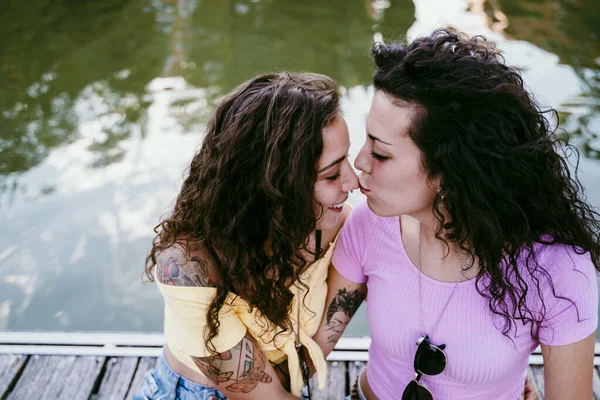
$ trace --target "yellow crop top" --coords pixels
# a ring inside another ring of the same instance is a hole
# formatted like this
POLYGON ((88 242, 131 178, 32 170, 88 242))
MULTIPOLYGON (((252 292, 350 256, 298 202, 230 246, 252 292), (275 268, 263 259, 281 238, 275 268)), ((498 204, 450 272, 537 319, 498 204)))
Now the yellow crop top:
MULTIPOLYGON (((265 332, 263 327, 267 326, 263 317, 258 315, 255 308, 251 313, 247 302, 230 292, 226 301, 219 313, 220 326, 218 336, 212 340, 217 352, 223 352, 235 346, 243 337, 247 330, 255 338, 270 361, 280 363, 287 357, 291 383, 291 393, 299 398, 303 384, 295 342, 297 327, 297 309, 299 302, 303 306, 300 313, 300 341, 306 348, 316 368, 320 388, 324 387, 326 380, 326 362, 320 347, 312 338, 319 326, 323 315, 327 293, 327 274, 334 248, 339 236, 339 232, 323 257, 312 264, 303 272, 300 278, 310 289, 304 301, 304 288, 296 283, 291 287, 295 292, 290 316, 293 326, 293 332, 288 331, 275 336, 275 331, 265 332)), ((216 288, 186 287, 165 285, 156 280, 159 289, 165 301, 165 313, 164 328, 166 344, 177 359, 196 372, 202 374, 190 356, 205 357, 208 353, 204 339, 207 311, 216 293, 216 288)))

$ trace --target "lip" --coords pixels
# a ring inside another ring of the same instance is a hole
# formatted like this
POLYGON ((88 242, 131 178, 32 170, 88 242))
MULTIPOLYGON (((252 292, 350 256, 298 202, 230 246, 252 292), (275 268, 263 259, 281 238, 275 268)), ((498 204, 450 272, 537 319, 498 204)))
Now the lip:
POLYGON ((362 183, 361 185, 359 181, 359 185, 361 193, 366 194, 369 192, 371 191, 367 189, 362 186, 362 183))
MULTIPOLYGON (((341 212, 343 209, 343 205, 342 207, 336 208, 328 207, 328 209, 334 212, 341 212)), ((349 196, 348 195, 345 199, 339 202, 338 202, 334 204, 342 204, 346 202, 348 200, 349 196)))
POLYGON ((328 208, 331 212, 340 213, 342 212, 343 208, 343 207, 336 208, 328 207, 328 208))

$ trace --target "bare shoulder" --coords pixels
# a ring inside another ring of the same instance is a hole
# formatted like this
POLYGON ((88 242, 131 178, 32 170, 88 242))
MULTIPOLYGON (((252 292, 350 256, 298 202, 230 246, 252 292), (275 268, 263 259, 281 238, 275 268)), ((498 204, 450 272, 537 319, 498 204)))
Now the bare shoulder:
POLYGON ((176 243, 157 255, 156 272, 157 278, 160 283, 173 286, 211 287, 215 286, 209 263, 210 258, 208 252, 204 249, 197 250, 190 254, 187 254, 181 244, 176 243))

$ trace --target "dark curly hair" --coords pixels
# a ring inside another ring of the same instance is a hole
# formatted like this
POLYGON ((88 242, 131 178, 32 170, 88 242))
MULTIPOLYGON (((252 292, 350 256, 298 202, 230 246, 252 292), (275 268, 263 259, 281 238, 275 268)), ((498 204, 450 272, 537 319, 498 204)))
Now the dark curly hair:
POLYGON ((298 277, 306 264, 303 254, 308 250, 308 238, 315 229, 320 206, 314 197, 314 187, 317 177, 317 164, 323 149, 322 130, 340 113, 340 94, 336 83, 327 76, 316 74, 271 73, 258 76, 242 84, 221 101, 208 125, 201 149, 195 154, 171 215, 156 226, 152 250, 146 260, 146 274, 151 281, 158 254, 176 243, 182 244, 187 254, 202 246, 209 251, 220 276, 216 285, 217 293, 208 310, 205 340, 210 351, 215 351, 211 341, 219 332, 218 314, 230 291, 239 296, 268 320, 267 330, 274 326, 285 330, 292 327, 288 316, 293 296, 287 284, 298 277))
POLYGON ((600 270, 600 215, 586 204, 583 189, 577 177, 577 167, 572 174, 566 161, 566 152, 577 150, 557 135, 547 116, 559 117, 554 109, 542 110, 523 86, 523 81, 517 70, 506 65, 503 58, 493 44, 478 36, 470 38, 447 29, 438 29, 429 36, 419 38, 409 43, 374 44, 372 52, 377 69, 374 78, 374 86, 400 105, 412 105, 415 111, 409 135, 422 152, 422 167, 430 179, 441 178, 441 189, 433 204, 433 211, 440 223, 435 237, 456 244, 479 260, 480 270, 477 277, 477 291, 489 301, 489 309, 504 321, 503 335, 508 336, 516 319, 530 325, 531 336, 539 342, 539 330, 545 320, 546 309, 541 297, 543 289, 549 287, 557 298, 550 274, 538 262, 533 251, 535 243, 569 245, 579 254, 589 252, 596 269, 600 270), (526 301, 530 290, 542 300, 541 310, 530 310, 526 301), (517 260, 525 260, 527 272, 517 268, 517 260), (524 275, 531 277, 536 287, 528 287, 524 275))

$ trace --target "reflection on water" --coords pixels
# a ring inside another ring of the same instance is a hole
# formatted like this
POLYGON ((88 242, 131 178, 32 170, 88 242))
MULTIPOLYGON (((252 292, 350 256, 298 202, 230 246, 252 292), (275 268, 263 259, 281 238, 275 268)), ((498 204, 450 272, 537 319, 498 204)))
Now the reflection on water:
POLYGON ((579 92, 577 96, 560 105, 564 122, 564 127, 569 135, 576 140, 583 154, 589 158, 600 159, 600 141, 597 136, 600 131, 600 2, 593 0, 572 1, 560 0, 524 1, 516 0, 500 0, 496 2, 510 22, 504 32, 511 37, 530 42, 558 56, 561 63, 571 66, 579 78, 579 92))
MULTIPOLYGON (((152 230, 162 213, 167 212, 181 183, 183 171, 201 140, 203 128, 219 99, 238 84, 259 72, 284 69, 312 71, 329 74, 343 86, 344 108, 352 136, 352 154, 356 154, 362 142, 365 118, 372 92, 370 85, 372 67, 369 52, 373 38, 424 34, 442 24, 491 37, 507 52, 507 59, 523 69, 526 81, 544 103, 560 109, 566 131, 582 151, 582 179, 594 204, 600 205, 597 180, 600 175, 598 131, 600 99, 599 3, 590 1, 420 0, 307 1, 285 0, 163 0, 53 1, 31 0, 26 3, 10 2, 0 14, 0 166, 0 311, 0 329, 137 330, 161 330, 161 301, 154 287, 140 284, 144 257, 149 248, 152 230)), ((354 334, 365 333, 365 320, 352 327, 354 334)), ((361 200, 355 193, 352 202, 361 200)))

